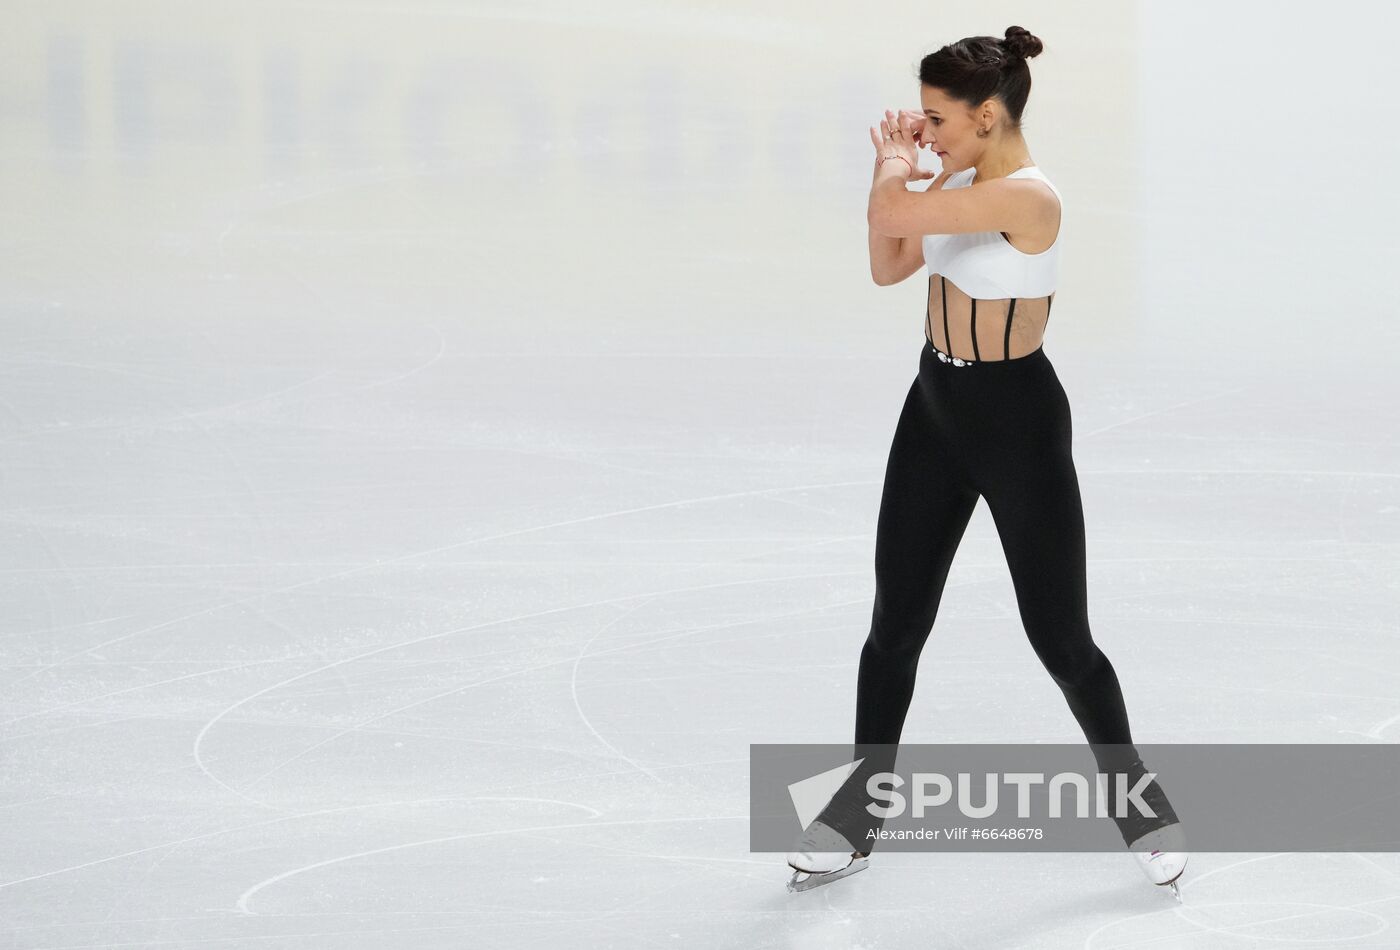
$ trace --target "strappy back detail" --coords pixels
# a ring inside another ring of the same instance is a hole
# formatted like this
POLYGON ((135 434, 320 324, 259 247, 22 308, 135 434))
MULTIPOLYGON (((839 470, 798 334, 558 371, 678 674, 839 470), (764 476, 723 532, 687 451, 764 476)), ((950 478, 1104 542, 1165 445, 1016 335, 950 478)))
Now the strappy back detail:
MULTIPOLYGON (((1064 225, 1062 209, 1060 226, 1051 245, 1041 252, 1025 252, 1011 245, 1004 232, 997 231, 923 235, 922 242, 930 289, 926 309, 926 338, 936 348, 960 364, 1019 358, 1039 348, 1048 321, 1050 307, 1057 284, 1064 225), (942 327, 936 327, 933 313, 942 311, 942 327)), ((1060 198, 1059 190, 1036 165, 1015 170, 1006 177, 1039 178, 1060 198)), ((972 167, 949 177, 942 188, 970 187, 977 171, 972 167)))

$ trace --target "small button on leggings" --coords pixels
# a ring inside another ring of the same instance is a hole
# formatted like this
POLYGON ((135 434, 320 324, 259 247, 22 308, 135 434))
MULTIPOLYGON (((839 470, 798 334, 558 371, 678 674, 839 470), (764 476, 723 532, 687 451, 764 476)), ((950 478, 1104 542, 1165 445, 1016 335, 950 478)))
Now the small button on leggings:
POLYGON ((960 365, 941 361, 931 343, 925 341, 917 376, 907 394, 890 449, 878 519, 875 554, 876 587, 871 628, 860 657, 855 743, 898 743, 913 692, 917 660, 933 625, 953 557, 979 497, 985 498, 1000 538, 1013 581, 1020 617, 1033 649, 1059 688, 1090 743, 1131 743, 1128 715, 1113 666, 1092 639, 1087 613, 1085 525, 1077 476, 1071 453, 1071 413, 1066 394, 1043 348, 1023 357, 960 365))

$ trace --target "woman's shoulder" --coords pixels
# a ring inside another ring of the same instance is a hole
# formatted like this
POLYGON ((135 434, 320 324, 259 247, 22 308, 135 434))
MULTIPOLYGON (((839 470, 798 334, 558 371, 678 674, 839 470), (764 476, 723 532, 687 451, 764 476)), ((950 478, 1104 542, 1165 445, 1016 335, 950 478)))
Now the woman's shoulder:
POLYGON ((1050 186, 1058 196, 1059 190, 1047 174, 1037 165, 1033 165, 1018 169, 1011 173, 1008 177, 1026 178, 1039 180, 1050 186))

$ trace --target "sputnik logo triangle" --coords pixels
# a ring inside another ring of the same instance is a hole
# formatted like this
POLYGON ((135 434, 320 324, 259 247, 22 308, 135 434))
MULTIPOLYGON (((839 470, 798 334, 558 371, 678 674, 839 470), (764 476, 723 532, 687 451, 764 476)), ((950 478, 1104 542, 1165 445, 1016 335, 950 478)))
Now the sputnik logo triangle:
POLYGON ((864 761, 863 757, 852 762, 818 774, 787 786, 795 810, 802 828, 807 828, 832 799, 852 772, 864 761))

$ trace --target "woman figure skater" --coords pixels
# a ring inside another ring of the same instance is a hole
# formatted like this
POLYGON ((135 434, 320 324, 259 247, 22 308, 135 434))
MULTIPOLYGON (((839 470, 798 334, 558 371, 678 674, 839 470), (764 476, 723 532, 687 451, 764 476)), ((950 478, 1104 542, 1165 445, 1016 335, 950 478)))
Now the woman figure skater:
MULTIPOLYGON (((1129 789, 1147 772, 1132 743, 1124 700, 1113 666, 1091 637, 1087 614, 1086 547, 1081 498, 1071 451, 1071 407, 1042 344, 1057 284, 1061 215, 1060 192, 1031 158, 1019 125, 1032 83, 1026 60, 1042 52, 1042 41, 1017 25, 1003 37, 970 36, 924 57, 918 70, 923 113, 887 114, 871 131, 877 157, 868 213, 871 271, 876 285, 891 286, 926 267, 928 284, 922 356, 892 438, 878 519, 875 555, 876 588, 871 627, 859 660, 855 741, 861 764, 789 854, 790 890, 804 890, 864 869, 871 846, 855 842, 880 822, 865 811, 864 778, 890 768, 913 692, 917 660, 932 627, 953 557, 979 496, 989 505, 1012 576, 1020 616, 1032 647, 1067 701, 1105 773, 1128 773, 1129 789), (942 160, 940 174, 918 169, 918 149, 928 147, 942 160), (924 193, 905 188, 909 180, 935 178, 924 193)), ((1176 888, 1187 859, 1181 826, 1155 779, 1142 794, 1158 818, 1114 816, 1125 842, 1154 883, 1176 888)))

